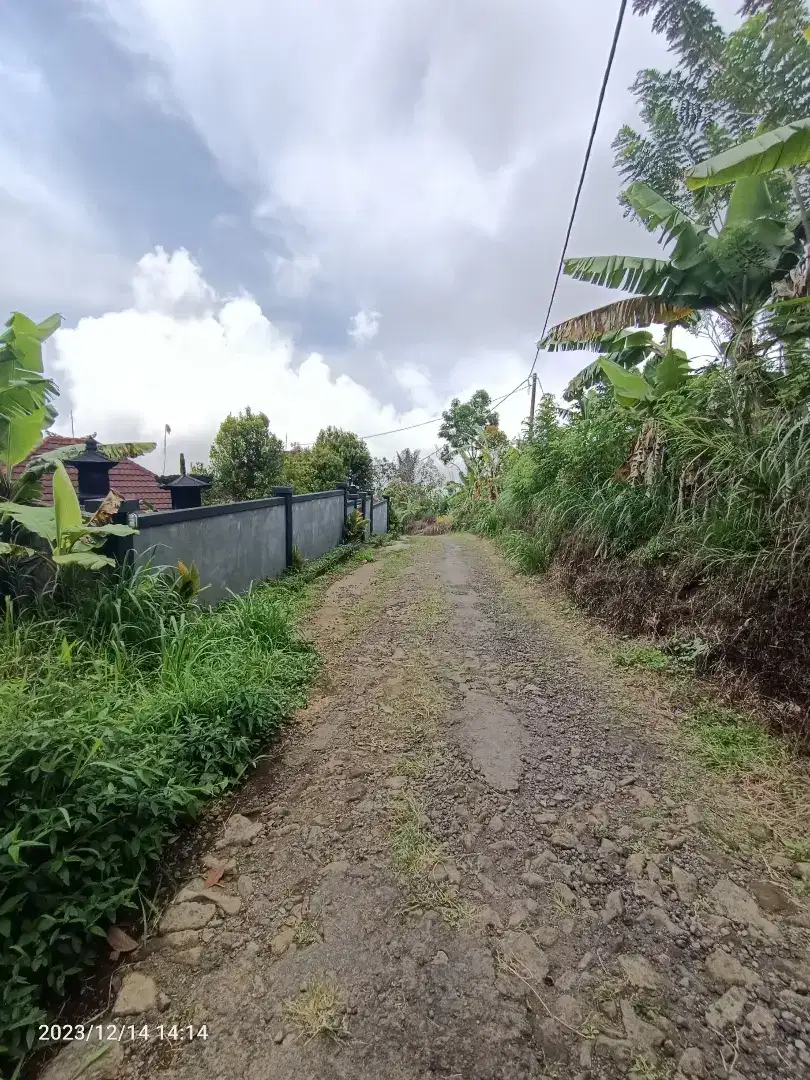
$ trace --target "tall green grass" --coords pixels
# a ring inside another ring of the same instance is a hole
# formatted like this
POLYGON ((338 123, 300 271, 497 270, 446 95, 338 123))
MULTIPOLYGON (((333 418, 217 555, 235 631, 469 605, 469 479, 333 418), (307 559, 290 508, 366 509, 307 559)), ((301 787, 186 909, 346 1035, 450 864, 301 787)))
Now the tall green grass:
POLYGON ((672 395, 659 407, 657 421, 666 447, 661 468, 651 486, 629 484, 615 476, 630 454, 643 418, 617 405, 610 391, 602 391, 584 414, 575 411, 563 420, 548 402, 539 415, 536 438, 512 456, 502 481, 502 494, 496 503, 487 501, 467 509, 457 523, 502 539, 507 556, 522 569, 545 569, 566 540, 574 538, 598 557, 629 557, 651 563, 666 559, 686 559, 702 570, 800 584, 810 582, 810 412, 790 394, 784 402, 772 389, 740 418, 739 392, 728 372, 713 370, 693 376, 683 391, 672 395))
MULTIPOLYGON (((37 1026, 100 952, 108 926, 148 904, 169 839, 209 800, 235 783, 305 698, 319 661, 312 646, 300 640, 294 629, 302 585, 293 581, 261 587, 206 612, 184 604, 168 576, 148 569, 128 572, 117 581, 94 582, 69 598, 19 615, 9 604, 0 628, 0 1065, 0 1072, 33 1047, 37 1026)), ((301 576, 306 581, 337 560, 328 560, 301 576)))

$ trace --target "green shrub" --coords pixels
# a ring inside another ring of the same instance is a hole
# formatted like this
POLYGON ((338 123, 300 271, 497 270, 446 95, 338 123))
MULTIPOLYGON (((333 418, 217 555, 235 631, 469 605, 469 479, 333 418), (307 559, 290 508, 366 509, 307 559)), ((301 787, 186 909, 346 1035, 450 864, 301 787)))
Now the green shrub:
POLYGON ((361 542, 365 540, 368 523, 359 509, 356 508, 351 511, 346 520, 344 532, 345 541, 351 544, 361 542))
POLYGON ((94 962, 109 925, 147 902, 169 839, 211 798, 235 783, 296 707, 303 704, 318 661, 312 647, 297 640, 293 630, 293 588, 263 586, 207 612, 186 609, 167 575, 143 571, 126 575, 104 595, 87 592, 74 603, 13 618, 9 607, 0 637, 0 831, 0 1069, 32 1047, 37 1025, 72 982, 94 962))

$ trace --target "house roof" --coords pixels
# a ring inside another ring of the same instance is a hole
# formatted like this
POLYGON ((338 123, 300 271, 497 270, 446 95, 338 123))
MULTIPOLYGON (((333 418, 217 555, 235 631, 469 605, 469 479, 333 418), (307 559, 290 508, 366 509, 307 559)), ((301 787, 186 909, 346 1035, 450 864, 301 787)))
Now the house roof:
MULTIPOLYGON (((110 487, 121 495, 123 501, 140 499, 142 504, 149 503, 158 511, 172 509, 170 492, 159 485, 157 475, 131 459, 125 459, 116 463, 110 471, 110 487)), ((49 434, 24 462, 14 468, 13 474, 16 478, 25 468, 32 457, 65 446, 85 443, 85 438, 76 438, 49 434)), ((47 504, 53 503, 52 476, 48 474, 41 478, 40 486, 41 491, 40 502, 47 504)), ((74 487, 77 491, 77 471, 68 460, 66 467, 74 487)))

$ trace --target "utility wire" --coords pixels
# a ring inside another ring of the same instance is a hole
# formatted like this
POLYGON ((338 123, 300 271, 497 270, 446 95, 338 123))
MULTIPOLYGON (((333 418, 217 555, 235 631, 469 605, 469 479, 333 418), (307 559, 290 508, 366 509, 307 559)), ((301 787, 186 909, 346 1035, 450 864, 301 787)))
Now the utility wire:
MULTIPOLYGON (((439 417, 394 429, 358 437, 363 440, 385 436, 415 429, 421 427, 440 422, 444 419, 443 415, 439 417)), ((492 408, 496 408, 520 389, 529 381, 525 377, 515 388, 499 399, 492 404, 492 408)), ((315 444, 298 444, 304 447, 308 447, 315 444)))
MULTIPOLYGON (((604 101, 627 7, 627 0, 620 0, 620 6, 614 34, 604 74, 582 169, 569 221, 555 280, 548 307, 542 332, 539 340, 542 342, 545 338, 553 306, 562 274, 565 258, 587 172, 604 101)), ((533 374, 539 354, 539 346, 529 374, 533 374)))

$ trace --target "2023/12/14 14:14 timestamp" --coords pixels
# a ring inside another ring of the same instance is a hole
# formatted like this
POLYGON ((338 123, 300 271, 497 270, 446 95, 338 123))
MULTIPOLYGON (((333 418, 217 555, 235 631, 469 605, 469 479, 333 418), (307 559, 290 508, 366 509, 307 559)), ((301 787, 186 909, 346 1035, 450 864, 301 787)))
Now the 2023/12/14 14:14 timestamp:
POLYGON ((40 1024, 38 1037, 39 1043, 48 1042, 93 1041, 97 1042, 132 1041, 141 1040, 190 1041, 196 1039, 207 1039, 209 1035, 207 1025, 149 1024, 140 1025, 107 1023, 108 1024, 40 1024))

